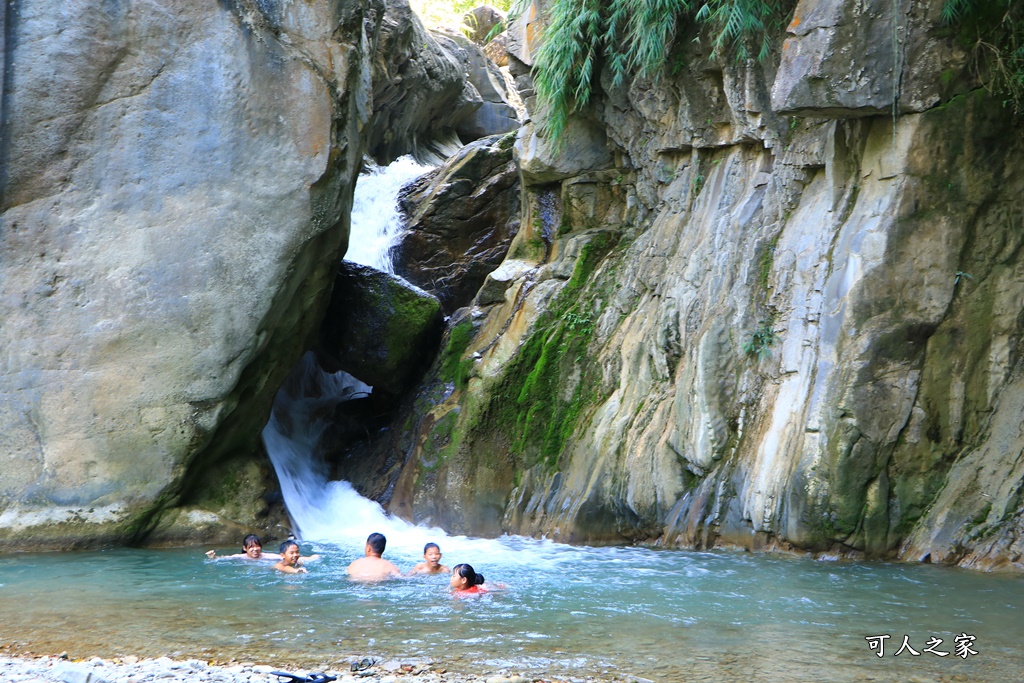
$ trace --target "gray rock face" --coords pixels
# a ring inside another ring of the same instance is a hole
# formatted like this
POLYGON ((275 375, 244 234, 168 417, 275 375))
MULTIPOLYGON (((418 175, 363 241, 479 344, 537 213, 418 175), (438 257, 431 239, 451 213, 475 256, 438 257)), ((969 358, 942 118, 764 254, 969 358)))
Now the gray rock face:
POLYGON ((580 163, 572 146, 560 157, 540 142, 516 146, 524 177, 523 225, 492 288, 472 315, 472 335, 438 362, 466 378, 430 395, 430 413, 403 442, 413 446, 392 509, 464 532, 539 534, 580 543, 637 540, 672 546, 800 549, 838 554, 898 557, 1021 571, 1021 407, 1022 269, 1020 141, 1007 116, 982 90, 933 104, 949 80, 938 65, 956 51, 939 34, 930 10, 913 3, 906 15, 906 59, 898 109, 919 111, 893 120, 885 91, 893 68, 875 48, 854 49, 855 38, 884 31, 882 6, 800 2, 791 32, 809 39, 764 65, 710 62, 695 53, 681 73, 656 85, 637 80, 619 91, 603 80, 605 95, 593 108, 595 164, 580 163), (844 87, 817 88, 823 78, 844 87))
POLYGON ((481 46, 486 44, 494 31, 495 27, 500 27, 506 20, 506 14, 494 7, 487 5, 482 5, 472 9, 463 16, 463 26, 467 27, 468 38, 481 46))
POLYGON ((438 297, 447 313, 470 303, 488 273, 500 265, 519 226, 520 195, 518 170, 513 160, 512 145, 516 136, 511 134, 482 139, 468 145, 447 161, 445 165, 419 179, 404 190, 400 203, 408 220, 407 231, 392 250, 396 273, 438 297))
POLYGON ((895 2, 885 0, 851 3, 840 0, 804 0, 798 4, 782 50, 782 58, 772 91, 772 106, 778 113, 843 118, 877 115, 895 111, 902 113, 919 112, 952 95, 951 79, 935 78, 944 70, 953 74, 963 70, 967 54, 950 39, 939 35, 950 31, 940 25, 941 3, 895 2))
POLYGON ((57 3, 20 3, 5 18, 0 272, 5 289, 0 308, 0 518, 0 546, 57 546, 130 540, 146 529, 155 510, 174 500, 192 463, 216 435, 221 453, 203 453, 208 462, 253 440, 282 372, 297 358, 302 340, 319 320, 346 237, 351 184, 362 153, 358 130, 369 122, 369 65, 363 56, 374 39, 373 13, 367 3, 315 2, 293 3, 91 3, 74 0, 57 3))
POLYGON ((455 129, 484 104, 481 95, 468 79, 457 55, 443 45, 425 29, 406 1, 399 0, 389 4, 382 23, 380 44, 375 53, 373 80, 373 118, 370 130, 368 151, 379 163, 386 164, 405 154, 413 154, 422 159, 443 160, 461 146, 455 129))
POLYGON ((456 130, 462 140, 468 142, 492 135, 505 133, 518 129, 521 123, 515 108, 510 104, 504 77, 500 70, 483 49, 458 32, 450 31, 434 34, 438 40, 460 63, 465 76, 481 96, 482 103, 479 109, 459 123, 456 130))

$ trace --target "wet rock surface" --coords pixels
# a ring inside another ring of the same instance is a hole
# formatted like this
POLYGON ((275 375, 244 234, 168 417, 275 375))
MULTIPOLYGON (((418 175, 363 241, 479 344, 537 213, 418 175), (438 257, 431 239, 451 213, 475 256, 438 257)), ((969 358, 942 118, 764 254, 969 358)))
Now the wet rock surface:
POLYGON ((396 277, 369 267, 346 261, 341 265, 331 301, 321 328, 319 358, 329 371, 343 370, 374 387, 397 395, 418 379, 418 375, 433 358, 443 325, 439 302, 434 296, 396 277))
MULTIPOLYGON (((725 61, 694 40, 673 78, 614 86, 609 78, 560 153, 528 124, 515 145, 523 179, 523 218, 507 257, 472 309, 468 339, 448 345, 434 379, 447 392, 421 393, 429 408, 413 430, 404 479, 418 483, 392 504, 407 517, 440 519, 466 533, 524 533, 573 542, 643 542, 699 548, 725 544, 756 550, 803 550, 849 557, 895 557, 1021 572, 1021 439, 1022 237, 1007 225, 1020 223, 1024 179, 1014 161, 1024 146, 1019 129, 986 91, 954 92, 970 78, 931 6, 917 5, 897 17, 881 3, 798 2, 787 46, 763 63, 725 61), (866 40, 887 31, 896 41, 866 40)), ((534 3, 511 35, 510 56, 526 65, 534 54, 541 3, 534 3)))
POLYGON ((406 187, 400 198, 401 209, 408 219, 407 229, 392 251, 396 273, 437 296, 447 314, 470 302, 488 274, 502 262, 519 227, 519 174, 511 152, 515 134, 485 138, 466 146, 442 166, 406 187))

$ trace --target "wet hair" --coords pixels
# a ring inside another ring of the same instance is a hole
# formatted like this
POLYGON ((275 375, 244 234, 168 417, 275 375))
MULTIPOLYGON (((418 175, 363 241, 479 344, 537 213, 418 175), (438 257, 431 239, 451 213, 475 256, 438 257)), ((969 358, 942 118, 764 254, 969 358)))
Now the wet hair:
POLYGON ((383 554, 386 546, 386 537, 382 534, 374 532, 370 534, 366 542, 376 554, 383 554))
POLYGON ((279 549, 279 553, 282 555, 292 546, 298 547, 298 544, 293 540, 285 540, 280 544, 279 549))
POLYGON ((462 563, 454 566, 452 572, 468 580, 469 586, 473 586, 483 584, 485 579, 483 574, 475 572, 472 566, 468 564, 462 563))
POLYGON ((261 540, 257 535, 253 534, 249 534, 243 538, 242 544, 243 550, 247 550, 249 548, 253 546, 257 546, 261 548, 263 544, 261 540))
POLYGON ((428 542, 424 547, 423 552, 424 556, 426 554, 428 550, 432 548, 437 549, 440 553, 440 549, 437 544, 432 542, 428 542))

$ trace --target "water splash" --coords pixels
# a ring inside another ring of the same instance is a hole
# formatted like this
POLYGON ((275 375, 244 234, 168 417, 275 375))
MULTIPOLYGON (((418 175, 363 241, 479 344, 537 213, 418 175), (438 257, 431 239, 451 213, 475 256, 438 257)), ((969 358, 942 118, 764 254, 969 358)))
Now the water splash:
POLYGON ((390 247, 403 228, 402 221, 397 204, 398 193, 404 185, 433 168, 419 163, 410 156, 404 156, 385 167, 374 166, 358 177, 351 219, 350 244, 345 259, 390 273, 394 272, 390 254, 390 247))
POLYGON ((347 482, 329 482, 325 465, 318 451, 319 440, 328 425, 333 410, 339 403, 370 394, 373 388, 344 372, 328 373, 320 368, 312 352, 306 352, 275 397, 270 420, 262 432, 264 443, 280 482, 285 503, 292 520, 293 529, 301 538, 343 541, 350 535, 335 520, 351 519, 353 509, 360 508, 362 518, 378 515, 374 522, 385 515, 379 505, 358 495, 347 482))
MULTIPOLYGON (((281 485, 282 493, 295 532, 301 539, 360 546, 370 531, 382 532, 389 538, 389 548, 422 548, 424 536, 445 537, 441 530, 424 529, 387 515, 380 505, 361 496, 347 481, 330 481, 319 446, 320 438, 329 425, 335 408, 339 403, 370 394, 373 388, 345 372, 329 373, 320 368, 313 353, 307 352, 293 370, 276 396, 270 419, 262 432, 264 443, 281 485)), ((359 178, 355 191, 349 252, 346 259, 389 272, 393 269, 388 254, 389 246, 402 227, 396 198, 402 186, 431 169, 406 155, 386 167, 373 167, 359 178)))
MULTIPOLYGON (((531 567, 555 570, 575 555, 566 546, 549 541, 510 537, 483 539, 447 535, 442 529, 412 524, 387 514, 379 504, 360 495, 348 481, 330 481, 319 443, 339 403, 371 394, 373 388, 344 372, 330 373, 320 368, 314 353, 307 352, 290 374, 276 396, 270 420, 261 434, 281 485, 283 498, 297 536, 306 541, 361 549, 369 532, 382 532, 387 538, 387 556, 399 560, 416 561, 422 554, 425 541, 441 542, 446 562, 485 562, 487 566, 517 567, 527 561, 531 567)), ((426 168, 405 156, 388 167, 361 178, 357 187, 350 252, 360 255, 363 264, 380 268, 387 245, 397 231, 397 217, 391 227, 379 230, 372 227, 383 221, 372 219, 383 215, 388 222, 397 215, 396 202, 399 188, 426 168)))

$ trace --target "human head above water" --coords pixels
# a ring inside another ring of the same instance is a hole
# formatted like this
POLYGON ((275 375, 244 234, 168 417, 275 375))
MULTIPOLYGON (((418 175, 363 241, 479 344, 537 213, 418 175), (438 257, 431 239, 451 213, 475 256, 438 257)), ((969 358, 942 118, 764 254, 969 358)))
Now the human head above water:
POLYGON ((431 542, 426 544, 425 543, 423 556, 430 571, 435 572, 441 569, 439 565, 442 554, 439 547, 436 543, 431 542))
POLYGON ((258 559, 262 557, 262 541, 256 534, 249 534, 243 538, 242 547, 243 545, 243 551, 249 558, 258 559))
POLYGON ((470 588, 484 583, 484 575, 475 572, 472 566, 468 564, 462 563, 454 566, 452 570, 452 577, 451 584, 453 588, 462 589, 470 588))
MULTIPOLYGON (((274 567, 280 570, 282 566, 287 567, 298 568, 298 564, 300 559, 300 550, 298 544, 292 540, 287 540, 281 543, 280 547, 281 561, 274 567)), ((299 571, 305 572, 305 568, 299 568, 299 571)))
POLYGON ((382 534, 374 532, 370 534, 367 539, 366 544, 372 551, 375 555, 382 555, 386 546, 386 537, 382 534))

